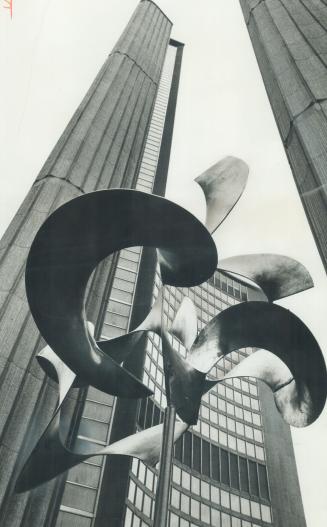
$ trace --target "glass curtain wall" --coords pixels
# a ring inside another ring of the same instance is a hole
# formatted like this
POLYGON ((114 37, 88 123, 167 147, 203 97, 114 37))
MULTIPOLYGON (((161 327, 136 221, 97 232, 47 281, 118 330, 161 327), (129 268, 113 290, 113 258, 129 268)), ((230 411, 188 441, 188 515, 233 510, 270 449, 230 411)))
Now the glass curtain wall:
MULTIPOLYGON (((169 519, 169 527, 217 526, 230 527, 254 527, 272 524, 268 479, 265 458, 264 436, 257 382, 249 378, 228 380, 219 384, 203 397, 198 424, 189 429, 176 444, 175 449, 169 519)), ((249 287, 216 272, 213 278, 200 286, 189 289, 164 287, 164 317, 166 326, 170 326, 183 297, 190 296, 197 308, 199 329, 221 310, 248 298, 249 287)), ((130 474, 129 489, 126 504, 125 527, 152 526, 157 478, 157 472, 134 458, 130 474)), ((152 334, 147 338, 147 353, 145 362, 144 381, 154 392, 154 396, 140 402, 138 418, 138 430, 163 423, 163 411, 166 405, 162 356, 159 337, 152 334)), ((253 352, 251 347, 234 352, 220 360, 210 373, 216 378, 219 372, 227 372, 244 357, 253 352)), ((170 337, 175 349, 185 356, 185 350, 176 338, 170 337)), ((158 274, 154 288, 154 300, 157 296, 161 282, 158 274)))

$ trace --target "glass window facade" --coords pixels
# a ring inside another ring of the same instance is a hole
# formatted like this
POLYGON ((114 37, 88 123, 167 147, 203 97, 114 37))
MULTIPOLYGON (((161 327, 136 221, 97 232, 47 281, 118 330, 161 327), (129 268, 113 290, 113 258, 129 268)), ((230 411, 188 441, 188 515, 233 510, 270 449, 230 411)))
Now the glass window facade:
MULTIPOLYGON (((176 443, 175 448, 170 507, 169 525, 184 526, 203 526, 208 525, 250 527, 272 524, 272 516, 265 456, 264 437, 257 383, 253 378, 231 379, 217 385, 203 398, 197 425, 192 427, 176 443)), ((190 289, 164 288, 164 317, 167 324, 171 323, 183 297, 188 296, 193 300, 197 308, 199 322, 201 328, 219 311, 247 298, 247 288, 231 279, 227 279, 217 272, 208 283, 190 289)), ((146 346, 144 382, 155 391, 153 398, 140 401, 137 426, 140 430, 162 422, 166 400, 163 382, 163 367, 160 344, 158 336, 149 335, 146 346)), ((130 489, 139 488, 143 496, 136 501, 136 493, 132 499, 130 491, 126 500, 125 527, 137 525, 152 525, 157 475, 157 470, 146 467, 142 462, 134 460, 130 476, 130 489), (144 496, 151 499, 150 515, 145 512, 144 496), (152 477, 145 477, 149 472, 152 477)), ((229 371, 233 366, 253 352, 250 347, 235 352, 220 360, 210 373, 215 377, 220 373, 229 371)), ((171 344, 184 356, 185 351, 177 338, 171 337, 171 344)), ((158 294, 161 284, 158 274, 154 288, 154 299, 158 294)))

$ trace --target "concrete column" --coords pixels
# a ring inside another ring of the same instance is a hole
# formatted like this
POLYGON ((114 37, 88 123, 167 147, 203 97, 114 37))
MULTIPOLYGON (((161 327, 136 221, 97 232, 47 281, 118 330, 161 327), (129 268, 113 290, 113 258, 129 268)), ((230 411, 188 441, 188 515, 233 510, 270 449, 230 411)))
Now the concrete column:
MULTIPOLYGON (((25 261, 34 236, 46 217, 62 204, 79 195, 96 190, 117 187, 133 188, 136 178, 171 29, 171 23, 158 7, 150 0, 144 0, 139 3, 126 28, 50 155, 27 196, 0 243, 0 396, 1 402, 0 433, 0 522, 3 527, 23 525, 49 525, 47 518, 55 485, 52 481, 36 491, 19 495, 12 494, 15 477, 15 466, 26 443, 35 440, 44 428, 56 402, 56 387, 46 380, 33 357, 44 345, 30 313, 25 294, 24 279, 25 261)), ((99 268, 93 279, 87 303, 89 316, 100 331, 99 315, 109 290, 113 257, 99 268)), ((72 403, 70 412, 73 416, 79 406, 72 403)))
POLYGON ((302 0, 240 0, 241 6, 266 89, 281 137, 308 220, 323 263, 327 271, 327 153, 326 149, 327 135, 327 3, 322 1, 302 0))

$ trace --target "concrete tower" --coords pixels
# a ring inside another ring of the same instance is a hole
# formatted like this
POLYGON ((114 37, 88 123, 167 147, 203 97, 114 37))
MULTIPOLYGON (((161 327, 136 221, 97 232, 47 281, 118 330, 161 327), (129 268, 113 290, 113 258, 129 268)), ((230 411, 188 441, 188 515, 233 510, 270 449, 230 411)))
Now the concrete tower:
MULTIPOLYGON (((1 343, 0 372, 0 390, 1 408, 0 431, 0 522, 2 526, 23 525, 50 525, 51 508, 55 506, 54 496, 61 490, 58 482, 51 482, 40 489, 17 496, 12 495, 16 472, 23 450, 43 430, 56 402, 56 388, 46 380, 34 357, 44 344, 30 314, 25 294, 24 279, 25 262, 32 240, 46 217, 62 204, 79 195, 96 190, 114 187, 134 188, 136 185, 168 43, 172 24, 157 6, 149 0, 141 0, 125 30, 50 155, 27 196, 2 239, 0 250, 0 336, 1 343)), ((88 317, 95 323, 97 337, 101 332, 118 257, 111 257, 98 268, 92 279, 87 300, 88 317)), ((73 393, 68 403, 67 411, 77 422, 85 394, 73 393)), ((165 181, 161 185, 163 191, 165 181)))
POLYGON ((240 0, 249 33, 280 134, 309 223, 324 265, 327 271, 327 152, 326 148, 327 138, 327 3, 322 0, 240 0))

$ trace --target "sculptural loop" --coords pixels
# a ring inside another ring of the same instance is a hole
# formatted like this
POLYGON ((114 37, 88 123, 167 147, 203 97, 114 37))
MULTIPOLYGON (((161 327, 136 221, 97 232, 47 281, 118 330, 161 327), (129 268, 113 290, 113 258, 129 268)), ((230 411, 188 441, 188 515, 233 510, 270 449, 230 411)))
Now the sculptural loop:
POLYGON ((217 253, 214 242, 205 227, 192 215, 184 209, 166 199, 136 191, 124 190, 111 190, 91 193, 74 199, 57 209, 44 223, 36 235, 29 253, 26 269, 26 292, 31 311, 39 330, 55 353, 84 381, 107 393, 124 397, 146 397, 152 392, 107 355, 103 353, 90 334, 86 325, 84 309, 85 291, 89 277, 99 262, 114 252, 127 247, 141 245, 161 248, 161 275, 164 283, 188 286, 200 283, 212 274, 217 265, 217 253), (175 236, 170 236, 173 228, 175 236))
POLYGON ((184 298, 171 327, 164 327, 164 295, 160 294, 147 318, 138 328, 118 338, 96 342, 86 317, 84 305, 87 282, 98 263, 115 251, 136 245, 156 247, 163 285, 188 287, 200 284, 211 277, 217 267, 217 250, 210 234, 224 221, 242 194, 247 180, 248 168, 244 161, 229 156, 209 169, 196 180, 204 191, 207 204, 206 227, 186 210, 163 198, 130 190, 97 191, 74 199, 58 209, 47 219, 37 234, 31 248, 26 265, 26 292, 32 315, 48 345, 37 358, 47 374, 59 383, 59 398, 57 407, 47 428, 26 460, 15 489, 22 492, 47 481, 87 458, 96 455, 126 455, 136 457, 151 465, 157 463, 162 442, 160 471, 154 525, 164 524, 167 511, 173 443, 197 420, 202 396, 218 382, 234 377, 253 376, 264 381, 273 391, 277 407, 286 421, 295 426, 307 426, 319 416, 326 400, 326 369, 320 348, 307 327, 292 313, 270 302, 307 289, 313 285, 310 275, 302 265, 289 257, 268 254, 250 255, 228 258, 219 263, 219 269, 229 276, 237 274, 253 281, 261 288, 269 302, 248 302, 230 307, 216 316, 197 334, 196 308, 190 298, 184 298), (165 424, 153 427, 98 450, 86 440, 78 437, 72 446, 65 445, 65 423, 61 416, 62 406, 70 388, 91 385, 107 393, 128 398, 148 397, 152 392, 121 365, 129 354, 136 350, 142 336, 151 330, 161 337, 167 401, 165 424), (265 348, 248 357, 229 372, 218 379, 206 378, 212 367, 230 352, 248 346, 265 348), (178 338, 187 351, 185 359, 175 348, 173 340, 178 338), (184 422, 175 421, 176 413, 184 422))

